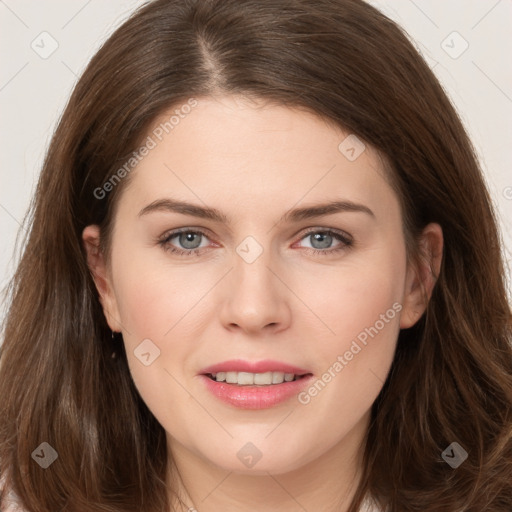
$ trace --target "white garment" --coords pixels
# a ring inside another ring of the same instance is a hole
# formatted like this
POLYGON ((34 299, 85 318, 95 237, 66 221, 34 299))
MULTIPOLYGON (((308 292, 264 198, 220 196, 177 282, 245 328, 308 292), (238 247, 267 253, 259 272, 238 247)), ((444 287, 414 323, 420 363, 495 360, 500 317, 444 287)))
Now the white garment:
POLYGON ((366 498, 362 504, 360 509, 359 512, 383 512, 375 503, 371 498, 366 498))
POLYGON ((2 500, 1 505, 0 512, 25 512, 25 509, 20 506, 18 501, 16 497, 12 491, 2 500))

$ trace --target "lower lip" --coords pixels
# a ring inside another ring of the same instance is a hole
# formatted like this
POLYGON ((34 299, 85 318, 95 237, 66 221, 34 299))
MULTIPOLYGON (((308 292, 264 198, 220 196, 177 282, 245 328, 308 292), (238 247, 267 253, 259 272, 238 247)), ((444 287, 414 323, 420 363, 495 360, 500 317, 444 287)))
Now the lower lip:
POLYGON ((265 386, 240 386, 223 382, 217 382, 205 375, 200 375, 208 390, 215 396, 222 401, 238 408, 258 410, 272 407, 282 403, 299 394, 310 382, 314 375, 307 375, 298 380, 265 386))

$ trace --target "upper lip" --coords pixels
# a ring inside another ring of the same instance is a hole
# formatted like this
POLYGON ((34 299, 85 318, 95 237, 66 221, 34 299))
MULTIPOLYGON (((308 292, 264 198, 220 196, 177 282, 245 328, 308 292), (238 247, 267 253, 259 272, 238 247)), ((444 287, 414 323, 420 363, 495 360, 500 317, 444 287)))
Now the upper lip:
POLYGON ((203 375, 223 372, 242 372, 255 373, 278 372, 288 373, 298 375, 304 375, 310 373, 306 370, 286 363, 270 360, 265 360, 252 362, 241 360, 229 360, 207 367, 200 371, 203 375))

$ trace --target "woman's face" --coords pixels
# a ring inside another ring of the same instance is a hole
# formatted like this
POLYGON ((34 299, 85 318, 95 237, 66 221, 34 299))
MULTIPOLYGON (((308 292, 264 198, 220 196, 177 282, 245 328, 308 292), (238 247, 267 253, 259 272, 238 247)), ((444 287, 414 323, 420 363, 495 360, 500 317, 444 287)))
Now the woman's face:
MULTIPOLYGON (((166 133, 162 127, 174 110, 158 120, 146 141, 149 149, 132 172, 130 184, 123 190, 116 214, 111 254, 104 281, 97 280, 107 318, 112 329, 122 331, 131 374, 144 401, 167 432, 170 448, 231 471, 276 474, 294 470, 334 450, 348 453, 361 443, 368 425, 371 405, 379 394, 392 363, 399 329, 412 325, 422 312, 412 311, 408 297, 412 273, 407 265, 399 200, 387 181, 377 153, 352 135, 336 129, 311 114, 283 107, 267 106, 228 96, 216 99, 203 98, 166 133)), ((95 234, 94 227, 88 227, 83 238, 95 234)))

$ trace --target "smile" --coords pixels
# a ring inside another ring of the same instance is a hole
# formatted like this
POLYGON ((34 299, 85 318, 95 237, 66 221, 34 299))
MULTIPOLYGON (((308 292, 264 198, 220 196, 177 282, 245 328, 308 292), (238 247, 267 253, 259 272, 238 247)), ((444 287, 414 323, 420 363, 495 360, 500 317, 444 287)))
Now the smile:
POLYGON ((228 372, 221 372, 209 374, 208 375, 211 379, 217 382, 224 382, 241 386, 250 386, 254 385, 261 386, 265 386, 282 384, 284 382, 291 382, 299 379, 303 377, 303 375, 297 375, 293 373, 275 372, 256 373, 244 372, 237 372, 232 371, 228 372))

